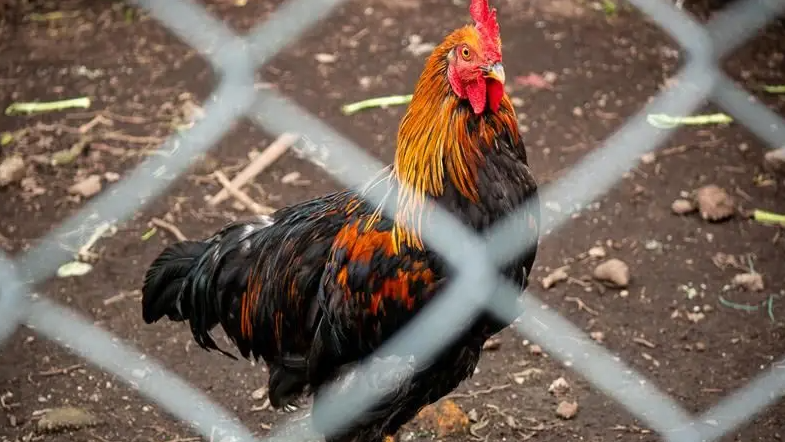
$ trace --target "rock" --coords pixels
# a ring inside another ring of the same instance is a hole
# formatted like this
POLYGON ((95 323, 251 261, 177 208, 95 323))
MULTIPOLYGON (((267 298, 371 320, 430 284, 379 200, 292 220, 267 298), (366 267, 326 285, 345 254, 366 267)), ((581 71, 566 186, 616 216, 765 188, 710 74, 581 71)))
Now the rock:
POLYGON ((763 291, 764 287, 763 279, 761 274, 757 273, 742 273, 734 276, 732 281, 733 285, 737 287, 741 287, 748 291, 753 291, 758 292, 763 291))
POLYGON ((77 430, 83 428, 97 426, 101 422, 93 414, 83 409, 74 407, 62 407, 49 410, 38 422, 37 426, 39 431, 48 432, 57 432, 65 430, 77 430))
POLYGON ((568 275, 564 268, 559 268, 549 274, 542 279, 542 284, 543 288, 547 290, 554 286, 559 282, 564 281, 568 279, 568 275))
POLYGON ((489 339, 484 343, 482 347, 484 351, 493 351, 498 350, 501 346, 501 340, 498 338, 493 338, 489 339))
POLYGON ((454 401, 447 399, 425 407, 418 414, 416 420, 418 425, 423 429, 435 432, 437 437, 441 438, 452 435, 464 434, 468 431, 470 423, 469 417, 462 410, 454 401))
POLYGON ((512 374, 513 379, 517 384, 521 385, 527 382, 540 377, 543 373, 542 369, 534 368, 529 368, 520 372, 512 374))
POLYGON ((68 189, 70 193, 79 195, 88 198, 92 197, 101 191, 102 187, 101 176, 96 174, 89 176, 73 185, 68 189))
POLYGON ((550 384, 548 391, 553 394, 562 394, 570 389, 570 385, 563 377, 559 377, 550 384))
POLYGON ((656 154, 650 152, 641 156, 641 162, 644 164, 651 164, 655 162, 656 160, 656 154))
POLYGON ((257 401, 266 398, 267 394, 267 387, 261 387, 251 393, 251 395, 252 399, 257 401))
POLYGON ((603 342, 605 338, 605 336, 604 332, 600 331, 595 331, 590 333, 590 337, 595 341, 599 343, 603 342))
POLYGON ((771 172, 780 174, 785 175, 785 147, 781 147, 781 148, 769 151, 765 154, 764 161, 764 165, 765 169, 771 172))
POLYGON ((561 418, 566 420, 571 419, 577 414, 578 410, 578 406, 577 402, 571 402, 563 401, 558 404, 556 411, 557 416, 561 418))
POLYGON ((333 54, 327 53, 318 53, 314 56, 317 62, 326 64, 329 63, 333 63, 337 60, 337 56, 333 54))
POLYGON ((679 215, 683 215, 688 214, 696 210, 695 205, 691 201, 684 199, 677 199, 672 202, 671 208, 672 212, 679 215))
POLYGON ((608 283, 611 283, 617 287, 622 288, 628 286, 630 279, 630 274, 628 265, 622 261, 616 258, 605 261, 597 266, 594 271, 594 276, 597 280, 608 283))
POLYGON ((541 346, 534 344, 529 347, 529 352, 534 355, 542 355, 543 353, 541 346))
POLYGON ((715 222, 724 220, 730 218, 735 212, 734 202, 728 193, 717 185, 708 185, 698 189, 696 196, 696 200, 702 219, 715 222))
POLYGON ((119 173, 109 171, 104 174, 104 178, 109 182, 114 183, 112 182, 117 182, 120 178, 120 177, 119 173))
POLYGON ((589 257, 599 259, 606 258, 607 254, 606 250, 601 246, 597 246, 589 249, 587 253, 589 257))
POLYGON ((7 158, 0 163, 0 188, 7 186, 20 180, 25 176, 25 163, 22 157, 17 155, 15 155, 7 158))

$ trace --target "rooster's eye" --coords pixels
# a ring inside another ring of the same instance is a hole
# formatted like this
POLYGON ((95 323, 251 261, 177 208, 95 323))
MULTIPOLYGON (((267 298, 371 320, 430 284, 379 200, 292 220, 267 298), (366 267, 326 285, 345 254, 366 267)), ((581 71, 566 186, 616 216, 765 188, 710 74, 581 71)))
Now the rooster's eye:
POLYGON ((461 48, 461 55, 465 61, 470 59, 470 52, 469 48, 464 46, 464 47, 461 48))

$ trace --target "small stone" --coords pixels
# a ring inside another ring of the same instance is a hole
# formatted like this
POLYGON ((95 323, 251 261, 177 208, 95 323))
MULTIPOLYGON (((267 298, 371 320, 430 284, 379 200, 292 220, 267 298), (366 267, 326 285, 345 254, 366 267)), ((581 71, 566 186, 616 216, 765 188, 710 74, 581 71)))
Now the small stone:
POLYGON ((514 96, 512 97, 511 98, 511 103, 516 107, 522 107, 525 103, 523 99, 519 97, 515 96, 514 96))
POLYGON ((679 215, 684 215, 692 212, 696 210, 695 205, 691 201, 684 199, 677 199, 672 202, 671 208, 672 212, 679 215))
POLYGON ((483 345, 483 350, 488 351, 493 351, 498 350, 501 346, 501 339, 497 338, 491 338, 493 339, 488 339, 483 345))
POLYGON ((592 258, 601 259, 606 257, 607 253, 604 247, 600 246, 595 246, 597 247, 593 247, 588 250, 588 256, 592 258))
POLYGON ((76 430, 88 427, 97 426, 100 422, 93 414, 83 409, 72 407, 63 407, 61 408, 55 408, 50 410, 39 420, 37 425, 39 430, 45 432, 57 432, 65 430, 76 430))
POLYGON ((317 62, 325 64, 332 63, 333 63, 337 60, 337 56, 333 54, 327 53, 318 53, 313 57, 315 58, 317 62))
POLYGON ((764 159, 764 166, 769 172, 785 175, 785 147, 781 147, 781 148, 769 151, 765 154, 764 159))
POLYGON ((696 342, 695 347, 697 351, 703 351, 707 348, 706 347, 705 343, 698 341, 700 342, 696 342))
POLYGON ((252 399, 258 401, 264 399, 267 395, 267 387, 261 387, 251 393, 251 395, 252 399))
POLYGON ((742 273, 734 276, 732 281, 733 285, 737 287, 741 287, 748 291, 752 291, 757 292, 763 291, 764 287, 763 279, 761 273, 742 273))
POLYGON ((581 117, 585 114, 584 113, 583 109, 579 107, 575 107, 573 110, 573 115, 577 117, 581 117))
POLYGON ((120 179, 120 175, 118 173, 109 171, 104 174, 104 178, 109 182, 116 182, 120 179))
POLYGON ((559 282, 564 281, 568 279, 568 275, 564 268, 559 268, 549 274, 542 279, 542 284, 543 288, 547 290, 554 286, 559 282))
POLYGON ((539 345, 533 344, 534 345, 530 345, 529 350, 530 353, 534 355, 541 355, 543 354, 543 350, 542 349, 539 345))
POLYGON ((549 393, 556 394, 561 394, 569 390, 570 386, 568 382, 563 377, 559 377, 551 383, 548 389, 549 393))
POLYGON ((630 278, 629 269, 628 265, 622 261, 616 258, 605 261, 597 266, 594 271, 594 276, 597 280, 608 283, 611 283, 617 287, 622 288, 628 286, 630 278))
POLYGON ((90 198, 100 192, 102 188, 101 175, 93 174, 71 186, 68 191, 73 194, 77 194, 86 198, 90 198))
POLYGON ((578 406, 577 402, 572 402, 562 401, 557 405, 556 412, 557 416, 563 419, 568 420, 573 418, 577 414, 578 410, 578 406))
POLYGON ((299 180, 301 176, 301 173, 297 171, 293 171, 283 176, 280 181, 284 184, 290 184, 295 182, 299 180))
POLYGON ((641 156, 641 162, 644 164, 651 164, 655 162, 656 160, 656 154, 651 152, 650 152, 641 156))
POLYGON ((22 179, 25 174, 25 163, 22 157, 17 155, 15 155, 7 158, 0 163, 0 188, 7 186, 22 179))
POLYGON ((599 343, 600 343, 604 342, 605 336, 604 332, 600 331, 595 331, 590 333, 590 337, 595 341, 599 343))
POLYGON ((540 369, 536 368, 529 368, 520 372, 512 374, 513 379, 517 384, 521 385, 529 381, 540 377, 544 372, 540 369))
POLYGON ((425 407, 418 414, 416 419, 421 428, 435 432, 437 437, 442 438, 447 436, 465 434, 468 430, 470 423, 470 419, 454 401, 447 399, 425 407))
POLYGON ((696 200, 702 219, 714 222, 721 221, 730 218, 735 212, 734 201, 727 192, 718 186, 714 185, 708 185, 698 189, 696 196, 696 200))

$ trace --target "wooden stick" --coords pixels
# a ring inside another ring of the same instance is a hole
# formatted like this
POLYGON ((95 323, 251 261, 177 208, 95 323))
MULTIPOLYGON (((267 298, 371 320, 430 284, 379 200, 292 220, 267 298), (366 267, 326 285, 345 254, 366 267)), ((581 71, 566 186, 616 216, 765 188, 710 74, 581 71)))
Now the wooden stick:
POLYGON ((168 231, 174 235, 178 241, 187 241, 187 237, 181 232, 179 228, 174 225, 163 220, 158 218, 152 218, 150 222, 155 226, 162 228, 168 231))
POLYGON ((268 215, 276 211, 270 207, 261 205, 252 200, 247 194, 235 188, 225 175, 220 171, 216 170, 213 174, 215 177, 228 193, 256 214, 259 215, 268 215))
POLYGON ((299 135, 290 133, 283 133, 259 155, 244 169, 231 180, 231 186, 226 186, 207 201, 209 205, 214 206, 226 200, 230 195, 230 188, 239 190, 249 181, 255 177, 285 153, 289 147, 295 143, 300 137, 299 135))

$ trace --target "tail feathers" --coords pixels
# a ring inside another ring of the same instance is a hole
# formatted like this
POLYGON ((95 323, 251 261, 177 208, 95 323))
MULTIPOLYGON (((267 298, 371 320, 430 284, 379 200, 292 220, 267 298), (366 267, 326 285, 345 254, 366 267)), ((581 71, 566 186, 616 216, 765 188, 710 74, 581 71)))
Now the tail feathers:
POLYGON ((184 241, 169 246, 160 254, 150 266, 146 273, 142 291, 142 313, 144 321, 149 324, 158 321, 165 315, 172 321, 182 321, 189 318, 191 306, 182 299, 184 285, 191 270, 198 262, 200 257, 207 251, 209 243, 194 241, 184 241))

